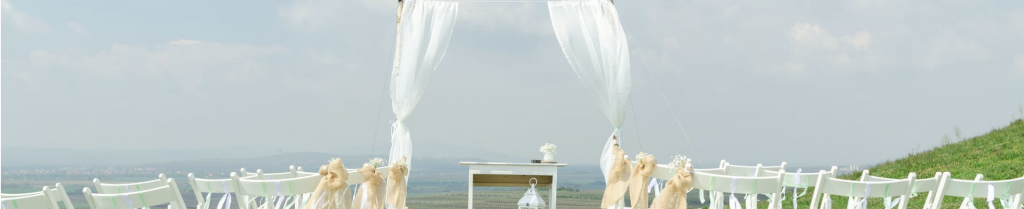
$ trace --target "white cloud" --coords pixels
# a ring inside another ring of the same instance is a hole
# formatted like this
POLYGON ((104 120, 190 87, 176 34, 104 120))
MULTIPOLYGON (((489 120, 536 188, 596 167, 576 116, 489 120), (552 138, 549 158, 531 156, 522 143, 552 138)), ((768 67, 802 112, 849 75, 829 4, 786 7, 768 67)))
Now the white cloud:
POLYGON ((872 34, 866 31, 860 31, 854 34, 838 36, 832 34, 822 26, 808 23, 796 23, 789 30, 788 36, 791 42, 792 61, 773 67, 773 71, 785 73, 803 72, 815 69, 872 69, 878 64, 878 60, 871 48, 873 44, 872 34))
POLYGON ((66 24, 68 28, 72 30, 74 32, 79 35, 85 36, 90 34, 88 30, 86 30, 83 26, 76 22, 67 22, 66 24))
MULTIPOLYGON (((831 34, 825 29, 817 25, 813 25, 808 23, 796 23, 790 30, 790 37, 793 42, 801 46, 808 47, 814 47, 832 50, 836 50, 840 49, 840 43, 837 38, 831 34)), ((853 35, 842 36, 842 40, 847 44, 859 50, 866 50, 872 45, 872 35, 865 31, 861 31, 853 35)))
POLYGON ((818 26, 807 23, 796 23, 790 30, 790 37, 793 42, 801 46, 821 48, 832 50, 837 50, 838 44, 835 37, 830 34, 824 29, 818 26))
POLYGON ((845 36, 844 39, 851 45, 855 48, 861 50, 866 50, 871 46, 872 42, 872 35, 869 33, 862 31, 853 36, 845 36))
POLYGON ((13 24, 15 28, 22 32, 44 32, 49 30, 49 27, 47 23, 35 17, 22 12, 13 7, 10 3, 5 0, 1 0, 0 3, 0 10, 2 10, 2 19, 5 24, 13 24))
POLYGON ((199 44, 203 42, 201 41, 193 40, 181 39, 180 40, 172 41, 168 44, 173 45, 190 45, 199 44))

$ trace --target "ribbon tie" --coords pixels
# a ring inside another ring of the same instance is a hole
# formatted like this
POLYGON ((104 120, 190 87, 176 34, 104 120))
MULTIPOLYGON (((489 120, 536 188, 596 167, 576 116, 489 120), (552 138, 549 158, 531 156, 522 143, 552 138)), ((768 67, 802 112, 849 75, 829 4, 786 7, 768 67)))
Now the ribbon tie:
POLYGON ((318 197, 316 198, 310 198, 304 208, 305 209, 314 209, 327 208, 333 205, 340 205, 350 198, 343 197, 347 192, 348 185, 345 181, 349 179, 349 174, 347 170, 340 159, 333 159, 326 165, 321 166, 319 173, 322 177, 318 185, 310 197, 318 197), (337 194, 339 191, 343 191, 341 195, 337 194))
POLYGON ((383 195, 379 194, 382 189, 384 178, 381 174, 376 172, 376 168, 373 166, 365 163, 362 168, 358 169, 358 172, 364 177, 364 181, 360 185, 359 191, 356 195, 355 199, 360 201, 353 202, 353 209, 384 209, 383 199, 383 195))
MULTIPOLYGON (((229 192, 227 185, 227 181, 221 181, 223 191, 225 192, 218 204, 218 205, 217 209, 223 209, 230 208, 231 202, 231 192, 229 192)), ((207 203, 209 201, 209 197, 208 199, 207 203)))
POLYGON ((664 192, 656 196, 651 207, 655 209, 687 209, 686 193, 692 188, 692 174, 684 168, 678 168, 674 177, 668 180, 665 184, 664 192))
POLYGON ((730 209, 743 209, 743 207, 735 196, 735 191, 738 185, 738 179, 734 178, 731 184, 731 189, 729 203, 730 209))
POLYGON ((406 165, 407 159, 404 155, 402 159, 392 164, 389 170, 388 181, 387 186, 388 196, 387 204, 391 205, 393 208, 404 209, 406 205, 407 187, 407 183, 406 178, 410 169, 406 165))
POLYGON ((647 188, 650 181, 648 180, 656 168, 657 162, 656 158, 652 155, 644 155, 644 157, 638 160, 638 165, 633 170, 629 180, 630 194, 633 209, 648 209, 648 199, 647 188))

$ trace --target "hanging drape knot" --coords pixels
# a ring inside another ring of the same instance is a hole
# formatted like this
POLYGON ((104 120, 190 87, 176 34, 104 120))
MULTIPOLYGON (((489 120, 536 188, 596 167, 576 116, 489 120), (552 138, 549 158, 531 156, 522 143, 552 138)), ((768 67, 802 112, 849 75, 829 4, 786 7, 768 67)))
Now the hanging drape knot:
POLYGON ((619 147, 618 142, 613 135, 613 142, 612 151, 614 158, 614 160, 610 168, 606 183, 606 188, 602 200, 601 208, 607 208, 615 205, 623 198, 628 187, 628 182, 632 168, 632 163, 627 159, 624 151, 619 147))

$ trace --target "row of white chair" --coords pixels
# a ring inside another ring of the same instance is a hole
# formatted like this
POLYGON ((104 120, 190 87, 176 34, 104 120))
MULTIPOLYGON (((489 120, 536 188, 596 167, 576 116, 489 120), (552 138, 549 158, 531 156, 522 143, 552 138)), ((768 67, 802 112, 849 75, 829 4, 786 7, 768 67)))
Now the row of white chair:
MULTIPOLYGON (((865 170, 859 182, 835 178, 837 169, 834 165, 829 171, 822 170, 816 173, 785 173, 785 162, 778 166, 746 166, 732 165, 723 160, 718 168, 706 169, 693 169, 693 189, 711 191, 711 208, 724 208, 723 193, 742 194, 753 196, 760 194, 769 195, 769 208, 781 208, 783 193, 789 188, 806 188, 815 187, 810 209, 831 208, 831 195, 847 196, 849 203, 848 208, 865 208, 866 204, 865 198, 886 198, 885 205, 887 209, 895 207, 905 209, 909 199, 919 193, 927 193, 924 208, 928 209, 940 207, 944 196, 965 197, 962 207, 973 207, 973 198, 986 198, 990 205, 996 204, 996 199, 1000 199, 998 204, 1006 208, 1022 208, 1021 203, 1024 192, 1024 177, 1009 180, 983 181, 980 174, 975 180, 952 179, 949 172, 937 173, 933 178, 917 179, 915 173, 910 173, 907 179, 894 179, 872 176, 865 170), (899 200, 890 200, 897 196, 899 200)), ((665 179, 670 179, 675 173, 668 165, 658 165, 651 177, 665 179)), ((729 198, 730 208, 743 207, 735 196, 729 198)), ((746 208, 756 208, 756 198, 747 198, 746 208)), ((791 196, 795 209, 798 196, 794 189, 791 196)))
MULTIPOLYGON (((257 170, 256 174, 249 174, 243 169, 238 173, 232 172, 230 179, 209 179, 197 178, 190 174, 189 179, 198 201, 197 208, 202 209, 213 208, 212 195, 217 194, 222 195, 216 208, 225 208, 230 207, 229 201, 237 201, 239 208, 247 209, 266 208, 303 208, 305 203, 311 198, 319 198, 310 196, 315 190, 321 178, 320 173, 306 172, 300 167, 296 169, 293 165, 289 172, 275 173, 263 173, 262 170, 257 170), (207 193, 206 197, 202 197, 202 193, 207 193)), ((353 186, 363 182, 363 177, 354 169, 348 169, 349 177, 346 183, 353 186)), ((378 167, 377 172, 387 176, 388 167, 378 167)))
MULTIPOLYGON (((198 208, 210 208, 210 194, 215 193, 234 194, 240 208, 254 208, 271 204, 285 204, 299 209, 307 196, 299 196, 303 194, 312 193, 321 178, 317 173, 302 172, 301 167, 290 166, 290 172, 274 173, 263 173, 262 169, 254 173, 247 173, 244 168, 240 170, 241 176, 232 171, 230 179, 209 179, 195 178, 193 174, 189 174, 189 182, 193 189, 199 202, 198 208), (207 197, 203 198, 202 193, 208 193, 207 197)), ((187 207, 174 180, 161 173, 157 179, 147 181, 130 183, 105 183, 97 179, 93 180, 94 192, 89 188, 84 188, 83 192, 90 208, 145 208, 166 204, 170 208, 183 209, 187 207)), ((67 209, 75 209, 61 183, 57 183, 55 188, 44 187, 42 191, 22 194, 0 194, 0 204, 5 208, 59 209, 58 204, 62 204, 67 209)), ((217 208, 230 208, 230 203, 220 203, 217 208)), ((230 201, 222 197, 221 202, 230 201)))
POLYGON ((54 188, 47 187, 43 187, 42 191, 36 192, 16 194, 8 194, 0 193, 0 204, 2 204, 4 208, 14 208, 15 205, 19 208, 58 208, 58 204, 64 205, 65 209, 75 209, 66 191, 61 183, 57 183, 54 188))

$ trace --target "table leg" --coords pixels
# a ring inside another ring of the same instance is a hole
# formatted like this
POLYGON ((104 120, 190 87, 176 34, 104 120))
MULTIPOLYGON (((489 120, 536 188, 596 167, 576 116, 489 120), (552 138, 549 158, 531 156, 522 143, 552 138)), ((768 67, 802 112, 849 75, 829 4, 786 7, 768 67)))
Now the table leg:
POLYGON ((472 209, 473 207, 473 191, 474 187, 473 174, 471 171, 468 176, 468 209, 472 209))
POLYGON ((549 207, 551 209, 556 209, 557 189, 557 174, 553 175, 552 176, 552 181, 550 194, 549 201, 550 202, 549 207))

